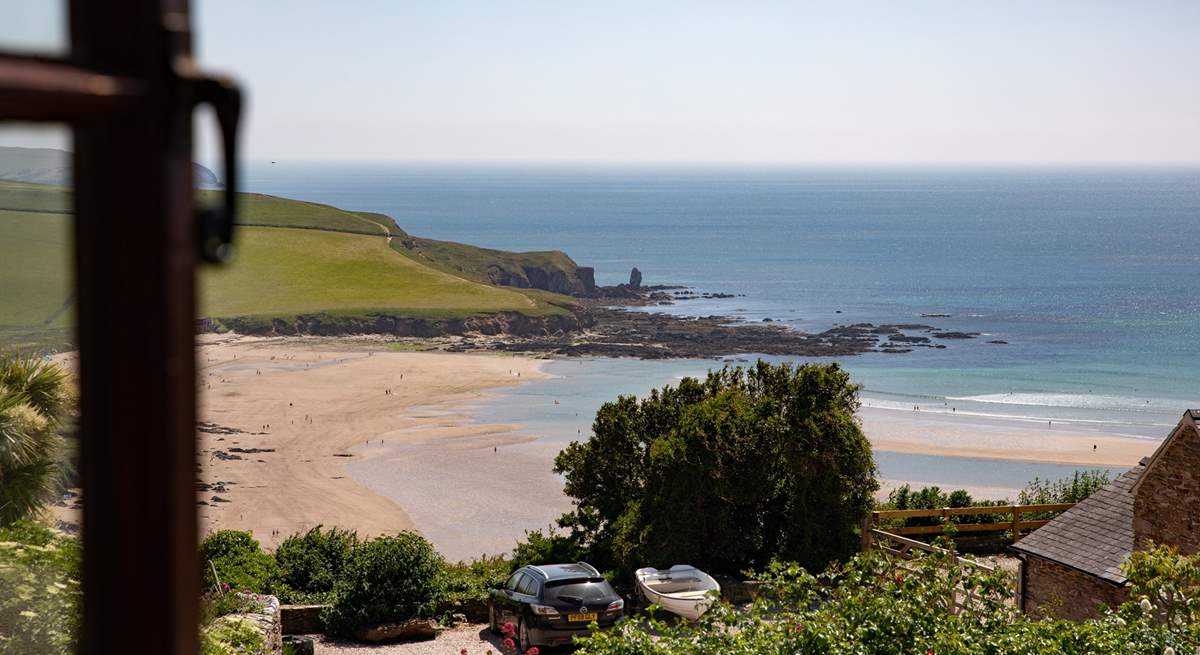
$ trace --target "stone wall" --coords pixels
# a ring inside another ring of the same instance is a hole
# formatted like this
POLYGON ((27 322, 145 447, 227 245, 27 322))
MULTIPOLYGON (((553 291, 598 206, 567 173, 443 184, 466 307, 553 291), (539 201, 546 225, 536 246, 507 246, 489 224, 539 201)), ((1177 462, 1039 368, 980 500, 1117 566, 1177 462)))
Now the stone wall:
POLYGON ((1185 418, 1171 439, 1143 474, 1137 485, 1134 502, 1134 530, 1138 546, 1143 548, 1148 541, 1176 546, 1184 553, 1200 552, 1200 435, 1191 419, 1185 418))
MULTIPOLYGON (((235 650, 240 655, 282 655, 282 638, 280 616, 280 604, 276 596, 236 592, 242 596, 248 597, 262 606, 260 611, 247 613, 231 614, 219 617, 207 629, 221 635, 221 624, 247 624, 260 631, 263 637, 263 649, 251 652, 245 648, 235 650)), ((217 641, 224 641, 219 635, 217 641)))
POLYGON ((1125 601, 1128 593, 1125 587, 1120 587, 1074 569, 1034 555, 1027 555, 1025 561, 1025 581, 1024 594, 1025 612, 1033 616, 1050 616, 1078 621, 1097 616, 1099 607, 1105 605, 1115 606, 1125 601))

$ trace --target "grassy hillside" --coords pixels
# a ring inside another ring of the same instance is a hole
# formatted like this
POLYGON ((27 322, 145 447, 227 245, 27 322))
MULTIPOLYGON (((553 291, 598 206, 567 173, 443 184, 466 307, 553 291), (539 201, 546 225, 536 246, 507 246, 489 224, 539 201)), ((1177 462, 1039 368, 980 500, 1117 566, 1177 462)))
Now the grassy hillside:
MULTIPOLYGON (((545 286, 529 278, 531 274, 545 276, 560 275, 565 284, 571 284, 577 274, 577 264, 561 251, 526 252, 511 252, 477 247, 459 243, 411 237, 393 239, 391 245, 394 250, 412 259, 455 275, 459 275, 490 284, 513 286, 525 288, 545 286)), ((562 292, 573 291, 563 287, 562 292)))
MULTIPOLYGON (((409 236, 388 217, 377 214, 348 212, 334 207, 255 194, 241 194, 241 226, 236 234, 236 261, 225 267, 202 267, 199 277, 200 315, 212 318, 254 317, 279 318, 312 313, 335 313, 342 316, 365 316, 378 313, 407 318, 459 318, 503 312, 517 312, 531 316, 565 313, 574 301, 558 294, 489 285, 473 274, 456 273, 451 265, 402 254, 392 247, 409 236)), ((0 181, 0 322, 0 347, 16 345, 37 349, 63 341, 71 320, 70 194, 68 188, 0 181)), ((461 258, 477 249, 463 246, 445 250, 461 258)), ((202 191, 202 202, 216 201, 215 194, 202 191)))
POLYGON ((385 237, 289 228, 243 228, 239 233, 237 262, 225 268, 208 268, 202 271, 202 314, 215 317, 261 314, 280 315, 339 310, 385 310, 396 315, 453 318, 503 311, 543 314, 558 310, 515 290, 495 287, 448 274, 400 256, 388 248, 385 237))

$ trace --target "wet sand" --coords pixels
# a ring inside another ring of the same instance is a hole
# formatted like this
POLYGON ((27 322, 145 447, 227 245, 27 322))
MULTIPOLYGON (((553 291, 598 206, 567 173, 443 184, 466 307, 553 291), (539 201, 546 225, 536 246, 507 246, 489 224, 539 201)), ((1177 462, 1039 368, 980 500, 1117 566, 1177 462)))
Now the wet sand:
POLYGON ((1143 457, 1152 454, 1160 440, 1111 436, 1090 428, 1084 423, 1062 421, 1050 424, 1043 421, 924 411, 914 412, 903 410, 862 407, 858 414, 865 432, 876 450, 903 453, 1076 465, 1083 467, 1131 467, 1143 457))

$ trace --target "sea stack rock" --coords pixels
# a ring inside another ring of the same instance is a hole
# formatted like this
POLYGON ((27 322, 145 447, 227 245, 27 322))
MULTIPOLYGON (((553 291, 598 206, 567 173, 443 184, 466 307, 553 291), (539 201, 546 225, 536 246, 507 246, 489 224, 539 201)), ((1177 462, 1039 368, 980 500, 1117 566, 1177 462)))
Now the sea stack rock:
POLYGON ((642 278, 642 274, 638 268, 634 267, 630 274, 629 286, 633 289, 639 289, 641 286, 642 278))
POLYGON ((576 276, 582 286, 581 293, 593 293, 596 289, 596 285, 594 275, 594 267, 579 266, 576 270, 576 276))

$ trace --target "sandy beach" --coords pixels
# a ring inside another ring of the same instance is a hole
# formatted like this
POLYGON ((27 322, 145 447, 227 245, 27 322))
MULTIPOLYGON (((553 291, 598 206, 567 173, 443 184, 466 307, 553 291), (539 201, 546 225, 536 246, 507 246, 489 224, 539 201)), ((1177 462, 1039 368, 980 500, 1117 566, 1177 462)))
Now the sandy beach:
MULTIPOLYGON (((201 480, 210 487, 201 493, 201 533, 226 528, 251 530, 264 545, 273 546, 290 534, 321 524, 353 529, 366 536, 418 527, 404 507, 353 481, 346 473, 347 464, 387 450, 387 446, 435 439, 448 449, 460 440, 513 443, 530 439, 508 433, 508 426, 480 424, 449 409, 453 404, 477 399, 490 390, 540 376, 538 360, 517 357, 388 351, 378 342, 348 339, 278 339, 203 336, 198 352, 201 432, 200 436, 201 480), (419 409, 436 406, 437 412, 419 409)), ((420 492, 426 500, 439 496, 437 485, 421 485, 420 492)))
POLYGON ((1088 428, 1086 423, 1061 422, 1052 424, 1041 421, 936 412, 911 412, 903 410, 862 407, 857 414, 875 450, 891 452, 1076 465, 1083 467, 1129 467, 1154 451, 1158 444, 1158 440, 1111 436, 1088 428))
MULTIPOLYGON (((550 466, 561 444, 540 440, 517 425, 489 423, 477 403, 493 390, 548 376, 539 369, 544 360, 513 356, 388 350, 385 344, 371 339, 314 339, 205 336, 199 349, 201 404, 202 512, 202 534, 221 528, 248 529, 269 547, 288 535, 319 524, 341 526, 366 536, 417 528, 451 560, 509 551, 525 530, 545 527, 571 506, 550 466)), ((956 457, 1111 467, 1131 466, 1154 449, 1156 441, 1094 434, 1083 424, 1047 425, 1008 419, 863 407, 859 416, 877 451, 956 457)), ((1011 497, 1013 489, 982 487, 968 489, 980 497, 1011 497)), ((881 496, 904 480, 882 480, 881 496)), ((930 482, 910 480, 916 487, 930 482)))

